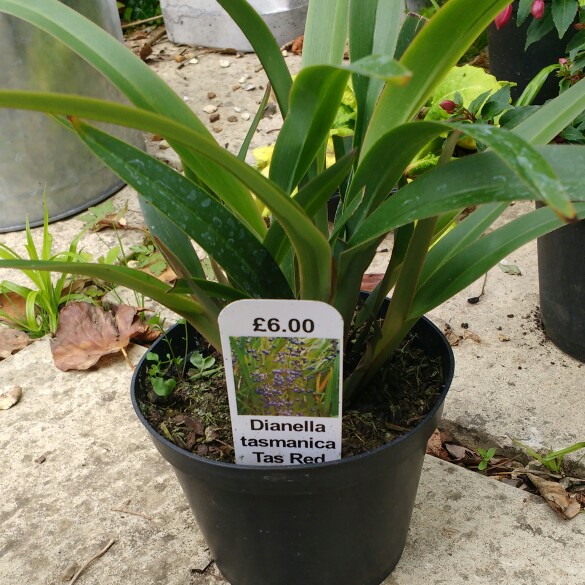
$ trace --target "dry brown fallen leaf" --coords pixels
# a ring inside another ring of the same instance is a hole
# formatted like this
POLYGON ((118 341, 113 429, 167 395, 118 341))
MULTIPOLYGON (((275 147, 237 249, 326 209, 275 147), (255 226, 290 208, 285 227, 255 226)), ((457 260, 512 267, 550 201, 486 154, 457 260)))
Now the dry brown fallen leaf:
POLYGON ((55 338, 51 340, 51 348, 55 364, 60 370, 65 371, 72 369, 83 370, 87 369, 94 365, 102 356, 118 352, 125 348, 133 337, 144 334, 148 330, 148 326, 137 317, 137 310, 127 305, 114 306, 110 312, 86 302, 67 304, 61 311, 59 325, 55 338))
POLYGON ((32 343, 34 340, 30 338, 27 334, 22 331, 0 326, 0 359, 4 359, 8 357, 13 353, 22 349, 32 343))
POLYGON ((8 390, 0 395, 0 410, 7 410, 13 406, 19 401, 22 396, 22 388, 19 386, 14 386, 8 390))
POLYGON ((446 450, 443 446, 443 439, 441 433, 439 429, 435 429, 434 433, 429 440, 427 444, 426 453, 442 460, 450 462, 451 458, 446 450))
POLYGON ((303 50, 304 39, 304 35, 300 36, 292 42, 291 48, 291 52, 296 55, 301 55, 303 50))
POLYGON ((18 322, 26 321, 26 299, 23 297, 11 291, 10 291, 0 294, 0 310, 2 314, 0 317, 0 321, 12 325, 18 322))
POLYGON ((571 519, 580 513, 581 506, 574 496, 568 493, 558 482, 545 480, 533 474, 527 474, 527 476, 550 507, 561 515, 565 519, 571 519))

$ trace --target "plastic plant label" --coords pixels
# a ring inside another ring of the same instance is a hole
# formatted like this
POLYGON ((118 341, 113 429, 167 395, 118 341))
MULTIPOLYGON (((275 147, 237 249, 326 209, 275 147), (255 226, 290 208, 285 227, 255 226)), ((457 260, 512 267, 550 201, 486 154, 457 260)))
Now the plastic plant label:
POLYGON ((295 465, 332 461, 341 457, 342 377, 342 356, 343 320, 337 310, 325 303, 314 301, 276 300, 247 300, 232 302, 219 314, 219 322, 232 424, 236 463, 251 465, 295 465))

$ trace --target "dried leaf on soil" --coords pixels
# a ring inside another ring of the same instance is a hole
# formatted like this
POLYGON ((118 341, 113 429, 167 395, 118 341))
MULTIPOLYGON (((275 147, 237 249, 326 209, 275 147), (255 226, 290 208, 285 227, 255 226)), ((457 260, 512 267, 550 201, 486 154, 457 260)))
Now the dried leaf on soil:
POLYGON ((7 410, 13 406, 19 401, 22 396, 22 388, 19 386, 14 386, 8 390, 0 395, 0 410, 7 410))
POLYGON ((521 271, 516 265, 501 263, 499 263, 498 266, 504 273, 515 276, 522 276, 522 272, 521 271))
POLYGON ((482 459, 476 452, 461 445, 445 443, 444 447, 450 455, 453 462, 467 466, 471 466, 476 467, 482 459))
POLYGON ((17 323, 26 321, 26 298, 11 291, 9 291, 4 293, 0 294, 0 311, 3 313, 0 316, 0 321, 12 325, 17 323))
POLYGON ((143 334, 148 330, 148 325, 140 320, 136 309, 127 305, 114 306, 110 312, 86 302, 68 304, 60 313, 59 325, 55 338, 51 340, 51 348, 55 364, 60 370, 65 371, 72 369, 83 370, 87 369, 94 365, 102 356, 118 352, 127 346, 131 339, 143 334))
POLYGON ((569 494, 558 482, 545 480, 533 474, 527 474, 528 477, 551 508, 557 512, 565 519, 571 519, 580 513, 581 507, 580 503, 576 500, 575 496, 569 494))
POLYGON ((436 429, 427 444, 426 453, 442 460, 450 462, 451 458, 449 454, 443 446, 443 439, 439 430, 440 429, 436 429))
POLYGON ((0 327, 0 359, 4 359, 8 357, 13 353, 18 351, 24 348, 34 341, 27 334, 22 331, 17 330, 4 327, 0 327))

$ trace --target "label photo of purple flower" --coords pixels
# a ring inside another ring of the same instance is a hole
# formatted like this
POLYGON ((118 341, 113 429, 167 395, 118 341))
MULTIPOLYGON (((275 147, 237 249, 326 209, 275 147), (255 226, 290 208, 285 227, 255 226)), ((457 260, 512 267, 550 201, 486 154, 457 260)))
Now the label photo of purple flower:
POLYGON ((294 416, 315 417, 339 417, 339 407, 340 349, 338 339, 283 337, 230 337, 230 344, 235 385, 238 415, 294 416))

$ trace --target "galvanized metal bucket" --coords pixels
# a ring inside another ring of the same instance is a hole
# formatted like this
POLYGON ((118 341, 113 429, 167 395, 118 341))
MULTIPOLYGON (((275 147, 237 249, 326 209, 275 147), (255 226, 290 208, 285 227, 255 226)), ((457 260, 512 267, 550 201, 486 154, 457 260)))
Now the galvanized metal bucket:
MULTIPOLYGON (((246 52, 253 51, 250 43, 224 10, 215 0, 161 0, 161 7, 167 31, 171 40, 176 43, 223 48, 230 48, 246 52)), ((271 30, 280 46, 303 34, 309 0, 249 0, 250 4, 261 16, 271 30)))
MULTIPOLYGON (((54 221, 77 213, 105 199, 121 188, 124 183, 87 149, 77 136, 46 115, 38 113, 2 109, 0 115, 0 232, 23 229, 27 216, 32 226, 41 224, 43 220, 43 200, 45 196, 50 220, 54 221)), ((0 53, 2 60, 0 71, 0 87, 5 88, 73 93, 115 101, 124 101, 123 96, 93 68, 58 41, 31 25, 11 16, 0 15, 0 53)), ((122 41, 122 32, 115 0, 60 0, 81 13, 122 41)), ((142 134, 130 130, 108 127, 108 131, 143 149, 144 143, 142 134)))

